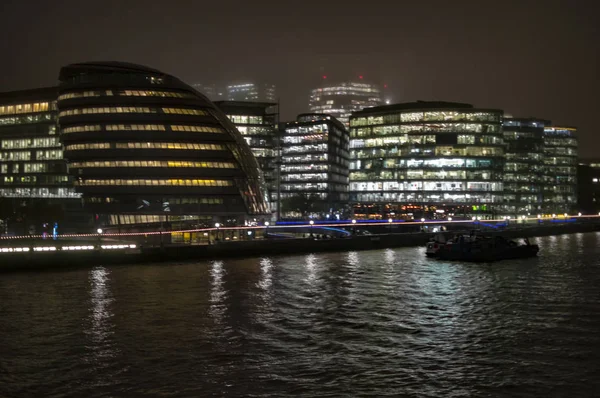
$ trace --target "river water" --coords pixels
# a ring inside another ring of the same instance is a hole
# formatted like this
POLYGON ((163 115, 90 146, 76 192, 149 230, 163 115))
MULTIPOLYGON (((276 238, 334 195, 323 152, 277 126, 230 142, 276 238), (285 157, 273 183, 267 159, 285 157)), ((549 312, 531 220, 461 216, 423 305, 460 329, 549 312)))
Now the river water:
POLYGON ((537 259, 507 261, 491 265, 441 262, 424 258, 423 247, 176 264, 94 267, 65 271, 0 274, 0 397, 121 397, 296 396, 319 397, 359 396, 428 397, 598 397, 600 393, 600 232, 537 238, 541 252, 537 259))

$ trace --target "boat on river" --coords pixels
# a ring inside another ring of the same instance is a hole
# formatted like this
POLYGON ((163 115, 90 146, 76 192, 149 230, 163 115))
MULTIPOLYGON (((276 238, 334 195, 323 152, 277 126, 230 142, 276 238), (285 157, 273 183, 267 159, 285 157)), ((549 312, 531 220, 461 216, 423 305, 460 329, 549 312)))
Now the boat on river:
POLYGON ((531 244, 526 237, 521 245, 516 242, 500 236, 489 237, 470 235, 469 237, 462 235, 457 238, 449 240, 437 250, 435 257, 441 260, 454 260, 476 262, 490 262, 509 259, 528 258, 537 256, 539 249, 539 245, 531 244))

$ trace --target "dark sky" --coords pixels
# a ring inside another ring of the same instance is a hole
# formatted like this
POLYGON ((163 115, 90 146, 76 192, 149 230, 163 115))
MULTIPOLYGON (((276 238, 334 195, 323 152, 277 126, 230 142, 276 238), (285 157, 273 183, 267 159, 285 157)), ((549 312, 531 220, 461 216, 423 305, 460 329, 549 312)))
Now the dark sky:
POLYGON ((596 0, 552 0, 479 1, 463 0, 312 1, 140 0, 68 0, 46 1, 2 0, 0 4, 0 92, 55 84, 60 66, 68 63, 95 60, 118 60, 144 64, 175 75, 189 83, 254 78, 274 82, 280 92, 283 117, 288 120, 306 109, 309 88, 317 84, 324 73, 331 79, 361 74, 367 79, 388 84, 395 102, 422 100, 442 100, 468 102, 480 107, 500 108, 515 116, 534 116, 553 120, 556 124, 573 125, 579 128, 581 155, 599 157, 600 140, 596 126, 600 115, 599 53, 600 43, 596 0))

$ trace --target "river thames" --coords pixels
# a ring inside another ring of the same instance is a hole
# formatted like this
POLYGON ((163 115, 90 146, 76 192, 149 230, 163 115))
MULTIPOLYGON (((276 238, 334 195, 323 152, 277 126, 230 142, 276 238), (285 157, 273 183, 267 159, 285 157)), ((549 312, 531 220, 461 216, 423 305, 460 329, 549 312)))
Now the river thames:
POLYGON ((424 247, 170 264, 80 268, 76 270, 0 274, 0 397, 126 397, 159 396, 169 397, 242 396, 278 397, 293 396, 322 397, 356 396, 425 397, 597 397, 600 390, 600 233, 555 236, 533 239, 541 248, 539 258, 487 264, 449 263, 424 258, 424 247))

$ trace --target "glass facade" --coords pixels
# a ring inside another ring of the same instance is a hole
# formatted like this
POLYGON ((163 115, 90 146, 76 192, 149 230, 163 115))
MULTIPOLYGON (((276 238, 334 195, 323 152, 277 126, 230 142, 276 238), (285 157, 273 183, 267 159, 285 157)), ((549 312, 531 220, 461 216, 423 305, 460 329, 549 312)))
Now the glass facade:
POLYGON ((546 213, 557 213, 570 212, 574 211, 577 203, 577 175, 578 153, 578 142, 576 136, 576 128, 546 126, 544 130, 544 164, 545 168, 544 201, 543 208, 546 213))
POLYGON ((350 120, 350 187, 351 201, 360 205, 355 207, 356 217, 375 218, 386 218, 401 214, 430 213, 435 214, 435 210, 451 211, 465 215, 474 213, 491 217, 503 202, 504 142, 502 132, 502 110, 478 110, 467 104, 419 102, 385 106, 367 109, 353 114, 350 120))
POLYGON ((29 90, 0 94, 0 198, 75 199, 80 197, 72 187, 72 181, 68 176, 66 162, 63 158, 62 146, 57 132, 56 87, 47 89, 29 90))
POLYGON ((348 126, 350 115, 354 112, 383 104, 382 95, 380 89, 377 85, 360 82, 342 82, 338 84, 327 85, 324 80, 323 85, 310 91, 309 108, 311 112, 329 114, 348 126))
POLYGON ((272 84, 249 82, 242 83, 239 83, 227 85, 226 89, 227 93, 227 101, 249 101, 254 102, 261 101, 275 103, 277 100, 276 87, 272 84))
POLYGON ((277 158, 276 154, 278 142, 277 109, 277 103, 261 102, 227 101, 219 101, 214 104, 225 113, 229 119, 236 127, 250 148, 258 163, 264 178, 268 192, 271 211, 275 213, 277 205, 277 189, 276 162, 277 158))
MULTIPOLYGON (((263 181, 249 147, 226 117, 202 95, 172 76, 142 66, 120 63, 87 63, 66 66, 61 71, 58 101, 60 132, 77 191, 83 194, 86 207, 104 225, 114 223, 128 224, 124 220, 163 217, 167 220, 217 220, 221 222, 241 222, 246 216, 268 215, 268 203, 264 200, 263 181), (203 197, 203 201, 178 201, 183 197, 203 197)), ((51 158, 53 153, 49 152, 43 155, 51 158)))
POLYGON ((326 213, 338 211, 348 202, 349 164, 349 133, 339 121, 329 115, 317 114, 306 114, 298 117, 296 122, 286 124, 284 134, 282 138, 281 191, 282 200, 300 196, 311 197, 320 203, 321 213, 326 213))
POLYGON ((503 124, 503 134, 506 147, 504 171, 504 180, 505 202, 500 212, 515 217, 526 215, 536 215, 542 213, 545 175, 544 156, 544 126, 549 124, 548 120, 505 118, 503 124))

